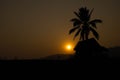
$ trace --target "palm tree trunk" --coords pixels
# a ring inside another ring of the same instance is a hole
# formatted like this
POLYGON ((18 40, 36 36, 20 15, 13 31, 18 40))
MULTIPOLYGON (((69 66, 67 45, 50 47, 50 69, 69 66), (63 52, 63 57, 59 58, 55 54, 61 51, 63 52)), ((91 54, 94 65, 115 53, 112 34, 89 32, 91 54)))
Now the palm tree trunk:
POLYGON ((88 40, 88 34, 85 34, 85 40, 88 40))
POLYGON ((85 40, 85 36, 83 34, 83 42, 85 40))

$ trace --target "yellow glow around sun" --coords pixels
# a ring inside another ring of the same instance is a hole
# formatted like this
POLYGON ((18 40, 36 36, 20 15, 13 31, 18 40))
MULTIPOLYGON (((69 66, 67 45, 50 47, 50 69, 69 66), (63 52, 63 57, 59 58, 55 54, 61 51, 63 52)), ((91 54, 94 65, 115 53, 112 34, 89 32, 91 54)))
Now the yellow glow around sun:
POLYGON ((72 50, 72 46, 70 44, 66 46, 67 51, 68 50, 72 50))
POLYGON ((66 42, 65 44, 64 42, 64 46, 63 49, 65 54, 74 54, 74 48, 73 50, 74 46, 72 42, 66 42))
POLYGON ((67 41, 63 43, 63 45, 62 49, 64 54, 74 54, 74 44, 72 42, 68 41, 67 41))

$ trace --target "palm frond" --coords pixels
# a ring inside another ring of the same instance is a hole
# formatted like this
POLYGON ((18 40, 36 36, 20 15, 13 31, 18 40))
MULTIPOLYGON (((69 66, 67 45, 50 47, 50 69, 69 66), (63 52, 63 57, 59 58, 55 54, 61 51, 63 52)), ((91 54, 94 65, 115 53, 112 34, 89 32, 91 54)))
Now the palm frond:
POLYGON ((71 22, 80 21, 79 19, 75 18, 74 18, 70 20, 71 22))
POLYGON ((75 28, 70 29, 69 34, 73 33, 75 30, 79 28, 79 26, 77 27, 73 27, 75 28))
POLYGON ((81 31, 80 40, 82 40, 83 39, 84 41, 84 30, 81 31))
POLYGON ((93 19, 95 20, 90 21, 90 23, 102 23, 102 20, 98 19, 93 19))
POLYGON ((94 29, 90 27, 90 29, 95 37, 95 38, 99 40, 99 35, 94 29))
POLYGON ((82 22, 78 19, 76 18, 72 18, 74 19, 69 20, 73 22, 73 26, 75 27, 81 25, 82 22))
POLYGON ((79 18, 80 18, 79 14, 76 12, 74 12, 75 15, 79 18))
POLYGON ((74 37, 74 39, 78 36, 81 30, 80 28, 76 33, 74 37))
POLYGON ((89 24, 93 26, 91 27, 97 28, 96 25, 98 23, 102 23, 102 20, 98 19, 96 19, 89 22, 89 24))
POLYGON ((96 23, 91 22, 88 24, 93 25, 91 27, 97 28, 96 25, 96 23))
POLYGON ((94 8, 90 11, 89 18, 89 20, 91 16, 94 9, 94 8))

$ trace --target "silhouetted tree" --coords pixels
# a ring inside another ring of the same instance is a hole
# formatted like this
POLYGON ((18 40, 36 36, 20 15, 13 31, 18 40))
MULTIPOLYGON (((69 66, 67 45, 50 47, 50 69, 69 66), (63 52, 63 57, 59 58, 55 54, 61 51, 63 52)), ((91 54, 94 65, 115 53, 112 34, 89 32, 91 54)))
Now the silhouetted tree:
POLYGON ((98 23, 102 23, 102 20, 98 19, 91 20, 91 16, 94 9, 90 10, 85 7, 83 7, 79 9, 78 13, 76 12, 73 13, 78 17, 76 18, 71 19, 71 22, 73 22, 73 28, 69 31, 69 35, 70 34, 77 30, 76 35, 75 33, 74 40, 80 33, 80 40, 84 40, 83 41, 88 39, 88 38, 90 31, 92 32, 96 39, 99 39, 99 35, 96 31, 95 29, 97 28, 96 25, 98 23))

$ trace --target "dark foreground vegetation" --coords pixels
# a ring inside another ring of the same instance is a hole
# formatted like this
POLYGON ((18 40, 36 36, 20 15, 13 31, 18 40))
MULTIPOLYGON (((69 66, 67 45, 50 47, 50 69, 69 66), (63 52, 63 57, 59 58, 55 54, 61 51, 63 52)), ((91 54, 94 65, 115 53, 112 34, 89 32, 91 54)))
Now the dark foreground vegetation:
POLYGON ((75 65, 90 64, 95 64, 93 65, 98 64, 120 64, 120 57, 111 57, 113 58, 105 57, 93 57, 87 58, 89 57, 85 58, 82 58, 80 59, 72 57, 72 58, 64 60, 56 60, 42 59, 30 59, 26 60, 28 59, 24 60, 0 60, 0 65, 13 65, 11 64, 16 65, 42 65, 40 66, 45 65, 75 65))

